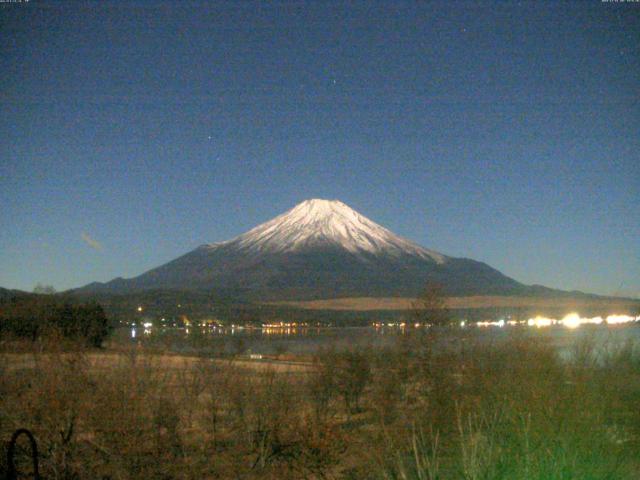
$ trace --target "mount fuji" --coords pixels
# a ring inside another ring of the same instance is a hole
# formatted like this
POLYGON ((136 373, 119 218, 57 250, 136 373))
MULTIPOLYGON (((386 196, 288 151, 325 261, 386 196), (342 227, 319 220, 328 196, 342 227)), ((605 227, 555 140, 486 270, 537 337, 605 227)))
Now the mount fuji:
POLYGON ((130 279, 118 278, 106 283, 92 283, 75 291, 85 293, 124 293, 161 289, 173 290, 224 291, 260 300, 315 299, 360 296, 416 296, 429 281, 441 284, 449 295, 516 295, 528 293, 544 287, 528 287, 506 276, 486 264, 469 259, 449 257, 398 236, 337 200, 311 199, 233 239, 220 243, 206 244, 170 262, 130 279))

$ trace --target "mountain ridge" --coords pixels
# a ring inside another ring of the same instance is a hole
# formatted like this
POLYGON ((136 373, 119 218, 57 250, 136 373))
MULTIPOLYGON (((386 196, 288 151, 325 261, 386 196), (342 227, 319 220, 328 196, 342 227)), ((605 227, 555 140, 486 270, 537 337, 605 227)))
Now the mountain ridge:
POLYGON ((201 246, 173 260, 130 279, 117 278, 105 283, 94 282, 74 291, 81 293, 120 293, 158 289, 215 291, 222 290, 252 299, 264 300, 311 299, 362 296, 417 296, 428 281, 441 284, 448 295, 520 295, 547 288, 524 285, 482 262, 470 259, 451 257, 424 247, 397 235, 337 200, 310 199, 230 240, 201 246))

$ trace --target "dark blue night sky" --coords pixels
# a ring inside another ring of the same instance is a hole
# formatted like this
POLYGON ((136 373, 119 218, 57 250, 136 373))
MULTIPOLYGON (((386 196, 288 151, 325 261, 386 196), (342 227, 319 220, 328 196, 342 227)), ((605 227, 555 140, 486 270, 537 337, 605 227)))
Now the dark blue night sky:
POLYGON ((136 1, 70 2, 33 0, 20 3, 0 3, 0 129, 0 286, 30 290, 38 282, 64 289, 119 276, 132 277, 205 243, 229 239, 309 198, 338 199, 402 236, 446 254, 483 260, 517 280, 567 289, 640 296, 640 3, 576 2, 254 2, 136 1))

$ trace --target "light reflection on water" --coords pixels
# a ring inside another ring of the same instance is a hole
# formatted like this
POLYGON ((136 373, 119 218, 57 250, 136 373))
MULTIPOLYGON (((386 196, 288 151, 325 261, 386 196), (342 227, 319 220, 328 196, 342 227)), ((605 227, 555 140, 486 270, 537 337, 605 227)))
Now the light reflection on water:
MULTIPOLYGON (((165 327, 117 329, 113 337, 116 342, 130 342, 183 353, 199 353, 215 355, 223 353, 272 354, 280 352, 305 355, 329 348, 342 349, 356 347, 392 347, 403 335, 420 334, 428 329, 401 328, 397 326, 369 327, 315 327, 271 329, 253 328, 185 328, 165 327)), ((614 345, 620 345, 629 340, 635 340, 640 346, 640 323, 609 325, 604 323, 580 325, 580 328, 569 328, 561 324, 553 325, 547 328, 532 328, 525 325, 484 328, 469 327, 457 328, 441 336, 445 343, 457 342, 489 345, 512 338, 516 335, 521 337, 542 340, 556 347, 563 358, 568 358, 578 342, 586 340, 609 348, 614 345)))

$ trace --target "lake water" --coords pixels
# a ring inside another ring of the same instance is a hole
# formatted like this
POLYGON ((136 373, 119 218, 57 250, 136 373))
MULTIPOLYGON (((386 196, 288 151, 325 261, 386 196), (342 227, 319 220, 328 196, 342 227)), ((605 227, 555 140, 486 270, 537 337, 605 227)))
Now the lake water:
MULTIPOLYGON (((346 349, 356 347, 385 347, 394 345, 406 333, 403 329, 395 327, 376 328, 372 327, 349 327, 315 328, 283 328, 282 329, 238 328, 213 329, 155 328, 119 328, 114 333, 112 341, 119 344, 140 344, 153 348, 188 354, 221 355, 227 354, 250 353, 270 355, 287 353, 299 355, 312 354, 324 348, 346 349)), ((545 342, 558 348, 562 357, 568 356, 578 342, 592 342, 599 348, 613 348, 631 340, 640 345, 640 322, 618 325, 584 325, 573 329, 558 325, 541 328, 524 326, 484 327, 469 326, 451 331, 441 336, 446 341, 477 342, 488 345, 517 336, 545 342)))

